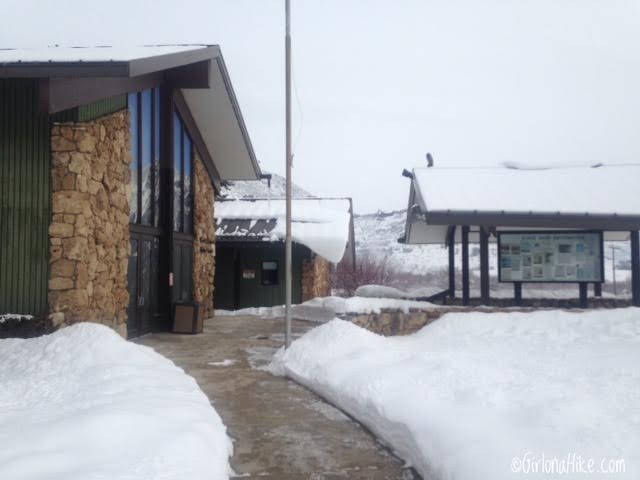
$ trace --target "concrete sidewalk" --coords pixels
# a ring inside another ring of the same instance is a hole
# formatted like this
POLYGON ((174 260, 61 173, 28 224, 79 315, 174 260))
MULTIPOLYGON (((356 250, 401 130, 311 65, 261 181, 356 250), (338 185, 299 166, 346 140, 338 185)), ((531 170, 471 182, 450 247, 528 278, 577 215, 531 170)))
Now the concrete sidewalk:
MULTIPOLYGON (((360 425, 309 391, 290 380, 272 375, 262 369, 283 341, 283 321, 249 317, 229 317, 219 316, 206 322, 204 334, 194 336, 169 334, 152 334, 137 340, 141 344, 149 346, 171 359, 195 378, 221 416, 234 443, 234 453, 231 464, 238 477, 250 479, 274 478, 279 480, 370 479, 410 480, 418 478, 411 470, 402 468, 402 462, 383 447, 360 425)), ((294 338, 314 327, 310 323, 293 321, 294 338)))

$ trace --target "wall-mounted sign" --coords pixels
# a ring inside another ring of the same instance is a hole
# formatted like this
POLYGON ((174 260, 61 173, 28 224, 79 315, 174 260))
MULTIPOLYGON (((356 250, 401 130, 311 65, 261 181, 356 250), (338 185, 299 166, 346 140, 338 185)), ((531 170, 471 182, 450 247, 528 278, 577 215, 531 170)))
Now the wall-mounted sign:
POLYGON ((498 232, 498 243, 499 282, 562 282, 566 283, 587 282, 604 282, 603 232, 569 231, 537 231, 533 232, 498 232))
POLYGON ((255 279, 256 275, 256 274, 255 270, 243 270, 242 273, 242 278, 245 279, 255 279))

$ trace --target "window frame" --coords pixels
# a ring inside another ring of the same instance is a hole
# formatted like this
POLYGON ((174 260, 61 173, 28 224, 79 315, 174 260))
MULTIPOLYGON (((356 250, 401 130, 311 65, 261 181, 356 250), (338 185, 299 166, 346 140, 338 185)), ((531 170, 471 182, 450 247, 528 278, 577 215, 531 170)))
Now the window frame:
POLYGON ((260 265, 261 267, 260 272, 261 270, 261 286, 280 286, 280 265, 278 260, 262 260, 260 265), (265 278, 265 272, 275 272, 275 282, 267 282, 265 278), (275 269, 266 269, 264 264, 275 264, 275 269))
POLYGON ((193 140, 181 115, 178 109, 174 109, 172 121, 172 175, 173 179, 172 198, 172 231, 176 234, 194 237, 194 230, 195 190, 195 146, 193 140), (185 173, 186 162, 189 162, 189 186, 190 200, 188 203, 189 208, 188 215, 185 209, 187 205, 187 192, 185 188, 185 180, 187 176, 185 173), (179 210, 176 209, 176 167, 179 162, 179 185, 179 210), (176 160, 176 152, 180 158, 176 160), (175 144, 179 138, 179 145, 175 144), (188 140, 188 153, 186 148, 188 140), (178 215, 178 221, 175 220, 178 215), (186 222, 189 217, 190 221, 186 222), (179 131, 175 131, 178 127, 179 131))
MULTIPOLYGON (((162 134, 162 115, 160 87, 155 87, 127 94, 127 108, 131 113, 132 102, 135 102, 135 120, 130 123, 130 134, 133 138, 135 127, 136 144, 131 146, 131 158, 130 171, 135 165, 135 194, 135 203, 136 207, 135 218, 130 215, 129 220, 130 225, 137 227, 160 229, 160 182, 159 178, 162 152, 161 140, 162 134), (149 179, 150 221, 143 223, 143 169, 144 129, 143 112, 144 106, 143 97, 146 91, 150 97, 149 128, 149 179)), ((131 196, 128 201, 133 203, 131 196)), ((130 184, 134 183, 132 177, 130 184)))

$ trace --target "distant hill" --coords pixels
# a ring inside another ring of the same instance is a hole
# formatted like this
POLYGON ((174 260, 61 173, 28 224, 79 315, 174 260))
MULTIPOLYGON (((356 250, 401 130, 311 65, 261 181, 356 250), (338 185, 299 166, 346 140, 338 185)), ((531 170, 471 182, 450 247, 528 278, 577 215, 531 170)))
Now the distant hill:
MULTIPOLYGON (((267 180, 253 181, 227 181, 223 183, 219 198, 226 199, 253 198, 283 198, 286 194, 286 179, 280 175, 272 174, 271 184, 270 188, 267 180)), ((293 198, 305 198, 314 197, 316 196, 308 192, 294 183, 292 187, 293 198)))

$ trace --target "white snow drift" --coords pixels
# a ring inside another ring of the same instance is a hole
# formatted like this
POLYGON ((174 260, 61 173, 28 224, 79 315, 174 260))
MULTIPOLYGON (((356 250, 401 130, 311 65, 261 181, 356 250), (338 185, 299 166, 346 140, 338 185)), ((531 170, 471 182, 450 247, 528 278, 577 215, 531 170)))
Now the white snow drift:
POLYGON ((531 313, 449 314, 410 336, 384 338, 342 320, 335 320, 313 330, 294 342, 287 352, 279 351, 270 367, 276 372, 286 374, 319 393, 364 423, 426 478, 466 480, 520 478, 640 478, 640 309, 628 309, 575 313, 551 311, 531 313), (511 470, 516 459, 566 459, 571 454, 594 460, 599 470, 602 460, 622 461, 625 473, 615 476, 602 473, 547 476, 541 473, 517 473, 511 470))
MULTIPOLYGON (((334 263, 338 263, 343 258, 349 239, 351 215, 351 205, 349 199, 341 199, 297 198, 292 201, 292 240, 306 246, 317 254, 334 263)), ((216 203, 215 212, 216 220, 276 220, 275 228, 271 233, 273 242, 285 239, 286 227, 285 219, 286 213, 285 199, 272 199, 270 200, 249 200, 221 201, 216 203)))
POLYGON ((29 340, 9 339, 0 342, 0 478, 15 480, 63 479, 68 480, 215 479, 228 479, 228 460, 233 448, 220 418, 194 380, 171 362, 151 349, 125 341, 109 328, 95 324, 77 324, 47 336, 29 340))

